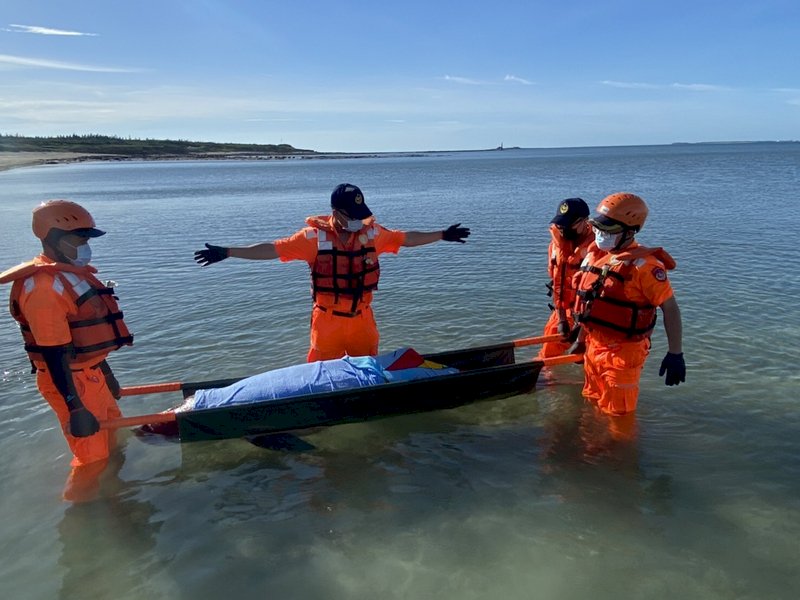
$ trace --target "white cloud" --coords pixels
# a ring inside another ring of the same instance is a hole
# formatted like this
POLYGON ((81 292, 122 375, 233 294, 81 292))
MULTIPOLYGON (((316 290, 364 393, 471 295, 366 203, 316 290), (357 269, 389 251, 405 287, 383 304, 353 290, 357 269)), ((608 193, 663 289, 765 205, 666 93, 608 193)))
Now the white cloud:
POLYGON ((670 89, 675 89, 704 92, 725 91, 729 91, 730 88, 716 85, 695 83, 694 84, 674 83, 668 85, 639 82, 624 82, 608 80, 602 80, 601 84, 613 87, 628 89, 645 89, 649 90, 670 89))
POLYGON ((96 36, 99 34, 73 31, 56 29, 38 26, 31 26, 25 25, 12 24, 2 30, 17 33, 28 33, 42 35, 69 36, 96 36))
POLYGON ((800 88, 774 88, 769 91, 777 93, 790 95, 796 96, 785 101, 787 105, 794 106, 800 106, 800 96, 800 88))
POLYGON ((4 65, 10 65, 18 67, 27 67, 48 69, 90 72, 123 73, 129 73, 141 71, 138 69, 133 69, 110 67, 105 67, 62 62, 45 59, 40 59, 0 54, 0 68, 4 65))
POLYGON ((462 84, 471 85, 481 85, 484 83, 477 80, 469 79, 469 78, 454 76, 446 75, 442 78, 446 81, 462 84))
POLYGON ((605 80, 600 82, 606 86, 628 89, 657 89, 662 86, 659 86, 654 84, 635 82, 623 82, 617 81, 605 80))
POLYGON ((699 91, 703 92, 708 91, 729 91, 730 88, 727 87, 709 84, 692 84, 672 83, 671 87, 679 89, 684 89, 692 91, 699 91))
POLYGON ((533 85, 533 82, 520 77, 513 75, 509 74, 504 77, 504 81, 507 81, 519 83, 526 85, 533 85))
POLYGON ((289 118, 248 118, 243 120, 246 122, 261 123, 296 123, 309 122, 311 119, 289 118))

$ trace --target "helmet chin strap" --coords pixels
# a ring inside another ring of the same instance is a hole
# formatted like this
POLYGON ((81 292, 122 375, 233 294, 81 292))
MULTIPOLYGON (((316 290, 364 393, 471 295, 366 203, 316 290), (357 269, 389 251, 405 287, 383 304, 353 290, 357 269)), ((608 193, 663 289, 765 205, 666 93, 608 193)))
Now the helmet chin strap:
POLYGON ((622 233, 618 242, 610 252, 618 252, 626 245, 633 240, 636 232, 636 230, 632 228, 625 228, 622 233))
POLYGON ((565 240, 570 241, 574 241, 578 239, 579 235, 577 231, 576 231, 571 227, 565 227, 562 231, 562 235, 565 240))
POLYGON ((46 236, 43 241, 51 250, 58 261, 70 264, 73 264, 73 261, 67 257, 59 247, 59 243, 65 232, 54 229, 53 228, 46 236))

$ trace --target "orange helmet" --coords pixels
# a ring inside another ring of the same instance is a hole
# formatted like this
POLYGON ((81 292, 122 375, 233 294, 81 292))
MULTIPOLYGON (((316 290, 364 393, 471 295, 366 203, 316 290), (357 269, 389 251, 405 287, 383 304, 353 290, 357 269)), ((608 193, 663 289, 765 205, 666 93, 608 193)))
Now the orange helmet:
POLYGON ((629 229, 639 231, 643 225, 648 215, 648 207, 644 200, 640 197, 631 193, 622 192, 612 194, 604 198, 597 206, 596 213, 590 220, 593 224, 606 227, 620 224, 629 229))
POLYGON ((98 237, 105 234, 105 232, 95 228, 95 221, 88 211, 74 202, 59 199, 46 201, 34 208, 32 216, 32 229, 35 236, 43 241, 53 229, 65 232, 76 233, 88 237, 98 237))

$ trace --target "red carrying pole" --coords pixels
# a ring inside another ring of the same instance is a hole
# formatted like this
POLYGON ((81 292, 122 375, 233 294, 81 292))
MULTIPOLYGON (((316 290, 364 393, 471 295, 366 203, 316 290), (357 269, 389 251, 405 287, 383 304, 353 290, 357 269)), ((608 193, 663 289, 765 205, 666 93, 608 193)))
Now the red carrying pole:
POLYGON ((546 335, 536 337, 520 338, 521 339, 512 340, 513 347, 521 347, 551 342, 563 341, 564 340, 563 336, 556 334, 546 335))
POLYGON ((579 362, 583 360, 583 354, 568 354, 564 355, 560 355, 541 359, 538 360, 546 366, 552 366, 571 363, 579 362))
POLYGON ((123 396, 147 394, 168 392, 181 391, 183 384, 180 382, 167 382, 163 383, 149 384, 125 387, 121 388, 120 393, 123 396))
POLYGON ((125 427, 135 427, 149 424, 168 423, 178 420, 175 412, 162 412, 160 413, 148 414, 107 420, 100 423, 101 430, 115 429, 125 427))

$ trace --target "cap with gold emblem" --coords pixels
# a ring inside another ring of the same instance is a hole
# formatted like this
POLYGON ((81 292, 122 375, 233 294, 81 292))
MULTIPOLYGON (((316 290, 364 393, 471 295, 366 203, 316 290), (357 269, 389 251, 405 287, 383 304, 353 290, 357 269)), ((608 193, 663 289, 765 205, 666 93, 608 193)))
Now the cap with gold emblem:
POLYGON ((333 191, 331 195, 331 207, 341 211, 347 215, 350 219, 364 219, 373 215, 365 203, 363 194, 359 187, 348 183, 344 183, 337 186, 333 191))
POLYGON ((583 199, 579 198, 568 198, 559 203, 555 217, 551 221, 551 223, 561 227, 570 227, 579 219, 588 217, 590 213, 589 207, 583 199))

